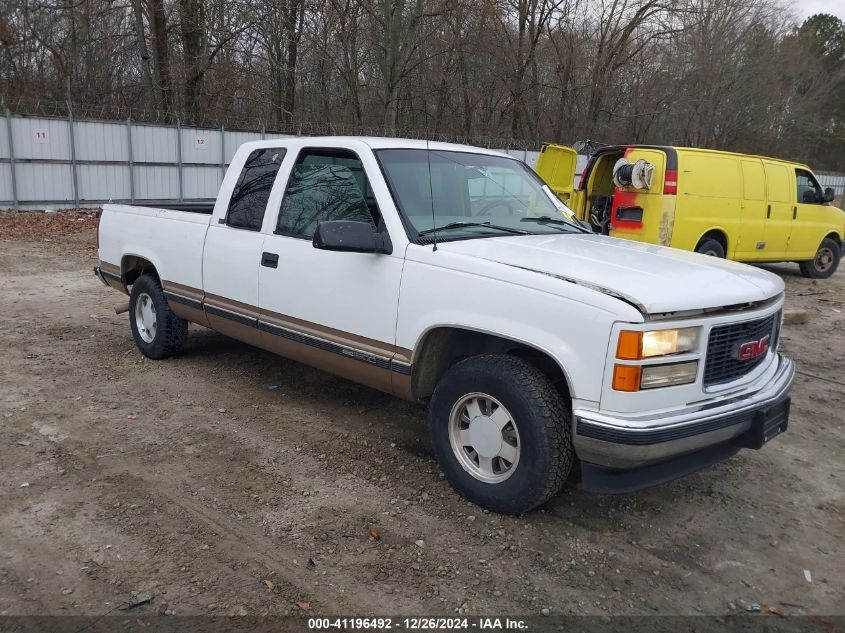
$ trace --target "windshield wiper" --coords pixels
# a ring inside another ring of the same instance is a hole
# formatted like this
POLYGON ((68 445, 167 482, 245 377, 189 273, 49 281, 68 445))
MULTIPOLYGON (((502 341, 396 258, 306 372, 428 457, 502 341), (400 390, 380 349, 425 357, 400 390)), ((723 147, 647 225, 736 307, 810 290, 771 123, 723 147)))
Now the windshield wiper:
POLYGON ((455 221, 442 226, 424 230, 418 232, 418 236, 421 237, 440 231, 462 228, 473 227, 482 227, 495 229, 514 234, 527 235, 530 231, 494 224, 488 221, 483 222, 465 221, 455 221))
POLYGON ((575 229, 584 233, 588 232, 584 227, 569 221, 545 215, 541 216, 533 217, 525 217, 521 218, 520 222, 534 222, 540 224, 550 224, 558 226, 564 226, 575 229))

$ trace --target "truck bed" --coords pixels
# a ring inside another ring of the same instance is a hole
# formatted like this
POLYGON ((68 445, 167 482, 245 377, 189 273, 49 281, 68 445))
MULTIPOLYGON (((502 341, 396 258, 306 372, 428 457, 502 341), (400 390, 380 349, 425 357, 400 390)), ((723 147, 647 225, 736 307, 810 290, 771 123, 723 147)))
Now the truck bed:
POLYGON ((211 205, 198 205, 194 203, 170 203, 167 208, 149 205, 133 205, 111 204, 104 205, 99 228, 100 260, 121 268, 123 257, 132 256, 148 260, 163 278, 197 288, 202 288, 202 256, 206 233, 211 217, 211 205))
POLYGON ((136 203, 130 206, 136 207, 162 209, 165 210, 179 211, 209 215, 213 213, 215 203, 213 201, 205 202, 171 202, 167 201, 159 203, 136 203))

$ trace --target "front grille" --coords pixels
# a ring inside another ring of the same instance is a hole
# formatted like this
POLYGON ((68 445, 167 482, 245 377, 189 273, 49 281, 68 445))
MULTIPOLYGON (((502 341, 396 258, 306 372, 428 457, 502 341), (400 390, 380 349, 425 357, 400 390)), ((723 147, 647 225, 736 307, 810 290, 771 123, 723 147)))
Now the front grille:
POLYGON ((769 349, 775 350, 777 343, 777 328, 780 318, 780 312, 764 318, 746 322, 730 324, 715 327, 710 331, 704 374, 704 385, 709 386, 729 382, 737 379, 751 371, 762 363, 768 354, 762 354, 749 360, 740 360, 738 354, 739 346, 746 342, 757 341, 770 334, 769 349))

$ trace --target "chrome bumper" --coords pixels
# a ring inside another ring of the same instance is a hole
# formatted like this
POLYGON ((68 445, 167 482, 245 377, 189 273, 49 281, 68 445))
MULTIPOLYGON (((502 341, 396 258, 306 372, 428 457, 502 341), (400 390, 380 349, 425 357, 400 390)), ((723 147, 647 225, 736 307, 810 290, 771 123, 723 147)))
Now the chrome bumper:
POLYGON ((607 469, 623 470, 641 468, 721 445, 732 443, 739 448, 745 445, 738 439, 749 431, 762 411, 785 401, 788 413, 788 394, 794 375, 794 362, 779 355, 777 371, 765 385, 757 391, 725 400, 688 407, 669 413, 624 417, 617 417, 586 410, 574 410, 573 443, 580 461, 607 469))

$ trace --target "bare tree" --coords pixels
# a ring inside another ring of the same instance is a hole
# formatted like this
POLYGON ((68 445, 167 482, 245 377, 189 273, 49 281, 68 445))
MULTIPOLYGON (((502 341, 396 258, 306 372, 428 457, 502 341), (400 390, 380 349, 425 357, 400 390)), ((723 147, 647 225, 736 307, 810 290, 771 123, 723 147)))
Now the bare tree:
POLYGON ((384 126, 388 133, 395 133, 398 125, 400 92, 407 77, 413 68, 420 41, 422 24, 425 19, 438 15, 440 10, 426 6, 426 0, 365 0, 362 5, 371 17, 375 31, 375 48, 383 82, 384 114, 384 126))
POLYGON ((833 16, 815 16, 799 29, 777 0, 108 0, 6 0, 0 4, 0 97, 13 108, 31 112, 63 112, 69 100, 77 110, 100 118, 129 116, 170 122, 177 116, 192 123, 314 132, 351 131, 455 138, 480 144, 518 144, 530 148, 547 141, 570 142, 587 137, 597 141, 689 144, 813 160, 816 166, 845 169, 845 156, 836 149, 845 137, 845 24, 833 16))
POLYGON ((168 38, 168 27, 164 4, 164 0, 146 0, 148 3, 151 38, 154 54, 155 81, 158 95, 158 101, 165 110, 170 110, 174 107, 170 66, 170 54, 168 38))

